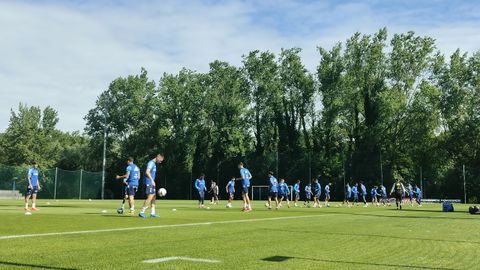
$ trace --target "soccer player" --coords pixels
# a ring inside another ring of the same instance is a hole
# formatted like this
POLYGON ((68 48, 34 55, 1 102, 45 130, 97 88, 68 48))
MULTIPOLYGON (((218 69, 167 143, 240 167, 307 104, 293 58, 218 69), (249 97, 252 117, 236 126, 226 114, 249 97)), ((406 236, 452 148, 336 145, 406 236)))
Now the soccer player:
POLYGON ((395 193, 395 197, 397 210, 399 209, 402 210, 403 198, 403 197, 406 192, 406 190, 403 184, 400 180, 397 180, 392 187, 390 194, 391 196, 394 192, 395 193))
MULTIPOLYGON (((131 156, 127 160, 127 166, 125 174, 120 176, 116 175, 116 179, 124 179, 123 185, 124 184, 125 185, 126 193, 128 197, 129 207, 130 214, 134 215, 134 198, 136 193, 138 189, 140 174, 140 169, 134 163, 133 164, 134 160, 131 156)), ((124 207, 124 203, 123 201, 121 207, 122 212, 123 214, 124 207)))
POLYGON ((240 168, 240 173, 241 177, 237 180, 242 180, 242 194, 244 205, 243 210, 241 211, 248 212, 252 211, 251 205, 250 204, 250 200, 248 192, 248 190, 250 186, 250 181, 252 177, 251 173, 248 169, 244 167, 244 163, 240 162, 238 166, 239 170, 240 168))
POLYGON ((206 187, 204 177, 205 179, 205 175, 202 173, 198 179, 196 179, 195 183, 195 187, 197 190, 199 194, 199 208, 205 208, 204 203, 206 187))
POLYGON ((358 206, 358 200, 359 202, 358 193, 359 193, 358 190, 358 183, 356 183, 352 188, 352 193, 354 198, 352 204, 356 204, 354 205, 358 206))
POLYGON ((215 181, 211 181, 211 184, 210 191, 212 195, 211 201, 210 204, 218 204, 219 198, 218 199, 219 190, 218 186, 215 181))
POLYGON ((155 218, 160 217, 156 213, 156 185, 155 180, 157 163, 160 164, 165 160, 163 154, 156 154, 158 155, 147 163, 147 167, 145 173, 145 179, 144 177, 146 188, 146 192, 147 198, 146 198, 139 214, 140 217, 145 218, 145 211, 150 205, 151 211, 150 217, 155 218))
POLYGON ((309 207, 310 207, 310 203, 312 194, 311 184, 310 183, 305 186, 305 199, 304 206, 309 207))
POLYGON ((269 180, 269 193, 268 197, 267 208, 270 209, 272 208, 272 197, 275 201, 276 205, 275 205, 277 210, 279 208, 278 191, 278 180, 273 176, 273 172, 270 171, 268 174, 269 180))
POLYGON ((321 208, 320 202, 321 192, 321 186, 318 179, 315 179, 314 182, 314 206, 312 207, 317 208, 317 207, 321 208))
POLYGON ((296 180, 298 181, 294 184, 293 190, 295 199, 294 202, 294 206, 297 207, 299 206, 297 204, 300 198, 300 185, 301 181, 300 180, 296 180))
POLYGON ((366 187, 363 183, 363 182, 360 183, 360 187, 363 203, 364 201, 364 207, 368 207, 368 204, 366 199, 367 193, 366 187))
POLYGON ((387 200, 387 194, 386 187, 384 185, 380 185, 380 193, 382 200, 382 205, 385 206, 387 202, 388 204, 389 207, 390 205, 390 201, 387 200))
POLYGON ((25 196, 25 211, 30 211, 29 206, 29 199, 33 200, 32 201, 32 206, 31 210, 33 211, 37 211, 36 205, 36 201, 38 190, 40 190, 39 176, 38 163, 34 161, 33 163, 32 161, 32 166, 28 171, 27 175, 28 185, 26 189, 25 196))
POLYGON ((325 205, 326 207, 330 207, 329 203, 330 197, 330 186, 333 184, 329 183, 325 186, 324 191, 325 189, 325 205))
POLYGON ((232 203, 234 199, 235 187, 235 176, 233 176, 231 180, 228 182, 226 187, 226 191, 228 195, 228 199, 227 208, 231 208, 232 207, 232 203))
POLYGON ((378 188, 377 186, 373 186, 371 190, 372 205, 380 206, 379 205, 377 196, 379 196, 378 192, 378 188))
POLYGON ((422 206, 421 202, 422 198, 422 191, 418 185, 415 185, 416 200, 420 208, 422 206))
POLYGON ((346 188, 345 198, 344 203, 346 202, 348 207, 350 207, 350 201, 352 194, 352 189, 349 184, 350 183, 347 183, 345 188, 346 188))
POLYGON ((413 207, 414 195, 414 191, 412 185, 409 183, 407 188, 409 197, 410 205, 410 207, 413 207))
POLYGON ((290 190, 287 184, 286 184, 284 179, 281 179, 279 185, 279 207, 281 207, 281 204, 284 198, 286 200, 288 208, 290 208, 290 204, 288 197, 290 193, 290 190))

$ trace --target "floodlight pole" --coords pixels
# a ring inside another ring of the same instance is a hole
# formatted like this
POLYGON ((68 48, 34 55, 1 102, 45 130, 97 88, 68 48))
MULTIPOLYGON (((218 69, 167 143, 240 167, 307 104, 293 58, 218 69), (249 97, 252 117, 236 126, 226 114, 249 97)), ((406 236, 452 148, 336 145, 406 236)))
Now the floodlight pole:
POLYGON ((102 182, 101 195, 101 199, 104 200, 105 178, 106 157, 106 147, 107 137, 106 116, 104 113, 104 136, 103 149, 103 153, 102 172, 102 182))
POLYGON ((384 181, 383 168, 383 161, 381 147, 380 149, 380 166, 381 178, 381 182, 382 186, 384 185, 384 181))
POLYGON ((423 188, 423 173, 422 166, 420 166, 420 187, 424 197, 425 197, 425 192, 423 188))

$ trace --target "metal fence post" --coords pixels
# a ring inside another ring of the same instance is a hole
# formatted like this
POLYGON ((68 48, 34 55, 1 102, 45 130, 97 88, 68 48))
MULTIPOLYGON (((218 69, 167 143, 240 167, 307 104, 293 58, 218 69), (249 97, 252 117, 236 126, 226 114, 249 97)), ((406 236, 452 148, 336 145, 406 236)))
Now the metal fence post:
POLYGON ((55 168, 55 173, 54 188, 54 200, 56 200, 57 186, 58 171, 58 167, 55 168))
POLYGON ((79 200, 81 200, 82 186, 83 173, 83 169, 81 169, 80 172, 80 176, 79 191, 79 200))

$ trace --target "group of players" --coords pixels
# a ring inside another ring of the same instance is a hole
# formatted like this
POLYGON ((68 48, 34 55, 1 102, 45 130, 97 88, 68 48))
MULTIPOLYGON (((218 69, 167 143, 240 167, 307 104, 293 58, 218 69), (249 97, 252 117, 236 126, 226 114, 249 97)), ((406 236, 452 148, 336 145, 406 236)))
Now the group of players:
MULTIPOLYGON (((127 167, 124 175, 117 175, 115 179, 123 179, 124 191, 124 197, 120 207, 116 210, 120 214, 124 214, 125 202, 128 201, 130 215, 135 215, 135 195, 138 190, 141 173, 139 167, 134 163, 134 159, 130 157, 127 161, 127 167)), ((155 182, 156 166, 164 161, 164 154, 158 154, 147 162, 144 179, 146 197, 138 217, 147 218, 145 211, 150 207, 150 217, 155 218, 159 217, 156 213, 156 199, 157 191, 155 182)), ((269 185, 268 200, 266 204, 267 209, 272 209, 272 201, 275 201, 275 209, 279 209, 284 199, 290 208, 289 194, 293 191, 294 199, 294 206, 297 207, 300 199, 300 187, 301 181, 297 180, 291 192, 284 179, 277 180, 272 171, 268 173, 269 185)), ((250 182, 252 175, 241 161, 238 166, 240 178, 232 177, 225 187, 228 197, 227 208, 231 208, 235 192, 235 181, 241 180, 243 205, 242 211, 247 212, 252 211, 249 195, 250 182)), ((410 183, 406 189, 402 182, 397 180, 390 190, 390 195, 394 195, 397 209, 402 209, 406 197, 412 207, 414 202, 421 206, 422 192, 418 186, 413 187, 410 183)), ((32 211, 37 211, 36 204, 36 196, 40 186, 38 179, 38 164, 34 162, 28 172, 28 184, 25 197, 25 210, 30 212, 28 201, 32 198, 32 211)), ((368 207, 367 196, 367 189, 362 181, 351 186, 347 184, 345 188, 345 199, 343 203, 349 207, 353 205, 358 205, 361 197, 364 207, 368 207)), ((313 208, 322 208, 321 201, 322 190, 319 179, 313 179, 313 186, 310 182, 304 187, 305 199, 304 206, 309 208, 313 197, 313 208)), ((388 197, 386 187, 382 185, 372 187, 370 191, 372 205, 391 205, 391 201, 388 197)), ((194 185, 199 195, 199 208, 205 208, 205 194, 206 190, 205 175, 201 174, 194 185)), ((219 186, 212 180, 210 191, 212 195, 211 203, 218 204, 219 186)), ((329 207, 331 183, 327 183, 324 188, 325 206, 329 207)))

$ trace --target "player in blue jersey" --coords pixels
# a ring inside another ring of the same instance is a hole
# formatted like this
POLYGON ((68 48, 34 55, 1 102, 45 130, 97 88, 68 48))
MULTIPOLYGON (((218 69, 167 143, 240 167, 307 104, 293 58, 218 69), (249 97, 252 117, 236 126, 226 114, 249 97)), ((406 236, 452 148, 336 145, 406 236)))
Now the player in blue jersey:
POLYGON ((139 214, 139 217, 146 218, 145 211, 149 206, 151 210, 150 217, 155 218, 160 217, 156 213, 156 197, 157 193, 155 180, 157 168, 157 164, 161 164, 164 160, 163 154, 157 154, 154 158, 147 163, 147 167, 145 172, 145 176, 144 178, 146 190, 145 191, 147 198, 146 198, 139 214))
POLYGON ((380 185, 380 193, 382 205, 385 206, 388 204, 389 207, 391 205, 389 199, 388 201, 386 187, 384 185, 380 185))
POLYGON ((226 187, 226 191, 228 195, 228 199, 227 208, 231 208, 232 207, 232 203, 234 199, 235 187, 235 176, 233 176, 229 182, 228 182, 226 187))
POLYGON ((244 167, 244 163, 240 162, 238 166, 238 167, 240 171, 240 176, 242 176, 236 180, 242 180, 242 194, 244 205, 243 210, 241 211, 248 212, 252 211, 248 190, 250 186, 250 182, 252 178, 252 176, 250 172, 247 168, 244 167))
POLYGON ((329 203, 330 197, 331 199, 330 194, 330 188, 332 184, 330 183, 329 183, 324 187, 325 195, 325 205, 326 207, 330 207, 329 203))
POLYGON ((311 184, 309 182, 305 187, 304 192, 305 190, 305 199, 304 206, 309 207, 310 207, 310 203, 312 194, 311 184))
POLYGON ((266 205, 268 209, 271 209, 272 207, 272 199, 276 200, 275 201, 275 205, 277 210, 279 206, 278 193, 278 189, 279 183, 278 185, 278 180, 274 177, 273 172, 270 171, 268 174, 269 180, 269 189, 268 200, 266 205))
POLYGON ((321 186, 318 179, 316 179, 314 180, 313 191, 314 199, 314 203, 313 207, 316 208, 321 208, 322 206, 320 204, 321 190, 321 186))
POLYGON ((409 183, 407 187, 408 196, 410 204, 410 207, 413 207, 414 197, 414 193, 413 186, 409 183))
POLYGON ((418 204, 420 208, 423 205, 421 204, 422 198, 422 191, 416 184, 415 187, 416 201, 418 204))
POLYGON ((368 204, 366 198, 367 194, 367 190, 366 187, 363 182, 360 182, 360 191, 362 198, 363 204, 364 202, 364 207, 368 207, 368 204))
POLYGON ((345 197, 344 204, 346 203, 349 208, 350 206, 350 201, 352 194, 352 189, 349 184, 348 182, 345 187, 345 197))
POLYGON ((205 208, 204 202, 205 198, 205 191, 207 190, 205 182, 205 174, 202 173, 199 178, 197 178, 194 185, 197 190, 199 194, 199 208, 205 208))
POLYGON ((279 185, 279 208, 280 206, 281 208, 283 199, 285 199, 287 203, 287 207, 290 208, 290 204, 289 200, 290 190, 284 179, 281 179, 279 185))
POLYGON ((298 207, 298 202, 300 199, 300 185, 301 181, 299 180, 298 179, 294 185, 293 189, 294 195, 294 206, 297 207, 298 207))
POLYGON ((359 197, 358 194, 359 194, 358 189, 358 183, 356 183, 352 188, 353 200, 352 204, 356 204, 354 205, 358 206, 359 197))
POLYGON ((26 189, 25 196, 25 211, 30 211, 29 206, 29 200, 31 199, 32 203, 32 207, 31 210, 33 211, 37 211, 36 204, 37 194, 40 189, 39 176, 39 171, 37 162, 33 161, 32 166, 28 171, 27 175, 28 185, 26 189))
POLYGON ((378 191, 378 186, 373 186, 370 192, 371 193, 372 205, 374 205, 379 206, 378 199, 379 194, 378 191))
MULTIPOLYGON (((134 198, 136 193, 138 189, 140 174, 140 169, 133 163, 134 159, 130 156, 127 160, 127 166, 125 174, 120 176, 118 174, 115 179, 124 179, 123 185, 124 185, 128 198, 130 214, 134 214, 134 198)), ((124 213, 124 199, 121 206, 120 211, 117 210, 118 213, 124 213)))

